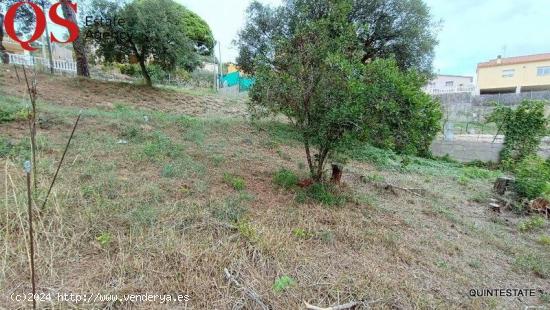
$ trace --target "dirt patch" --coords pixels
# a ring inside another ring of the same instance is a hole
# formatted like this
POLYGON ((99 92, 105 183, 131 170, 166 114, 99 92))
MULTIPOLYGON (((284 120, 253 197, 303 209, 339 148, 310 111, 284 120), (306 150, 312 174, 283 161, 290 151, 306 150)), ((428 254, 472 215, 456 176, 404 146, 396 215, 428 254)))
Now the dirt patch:
MULTIPOLYGON (((40 72, 37 76, 38 84, 38 96, 41 101, 67 106, 106 108, 110 109, 119 104, 159 111, 193 115, 200 115, 217 114, 233 116, 246 116, 246 108, 242 102, 235 102, 235 100, 229 100, 221 96, 204 94, 200 95, 187 93, 183 90, 153 88, 124 82, 107 82, 90 79, 47 75, 40 72)), ((1 90, 8 95, 23 98, 27 98, 25 82, 17 79, 16 73, 13 67, 0 65, 0 80, 1 90)), ((22 68, 18 68, 21 79, 22 77, 22 68)))

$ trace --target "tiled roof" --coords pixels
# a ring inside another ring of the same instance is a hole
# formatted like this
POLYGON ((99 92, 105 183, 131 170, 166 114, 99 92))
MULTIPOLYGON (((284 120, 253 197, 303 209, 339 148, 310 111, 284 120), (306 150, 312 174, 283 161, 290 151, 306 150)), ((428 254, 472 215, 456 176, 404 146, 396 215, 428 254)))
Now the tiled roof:
POLYGON ((497 66, 517 64, 541 61, 550 60, 550 53, 543 53, 545 54, 540 54, 523 56, 503 58, 501 60, 501 64, 497 63, 498 59, 494 59, 487 62, 483 62, 478 64, 478 68, 481 68, 497 66))

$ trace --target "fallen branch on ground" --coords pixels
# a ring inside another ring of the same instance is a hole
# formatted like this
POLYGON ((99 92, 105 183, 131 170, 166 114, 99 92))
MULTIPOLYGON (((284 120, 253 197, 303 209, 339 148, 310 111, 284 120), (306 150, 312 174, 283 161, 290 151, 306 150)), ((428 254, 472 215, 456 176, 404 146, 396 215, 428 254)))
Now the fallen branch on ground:
POLYGON ((318 307, 310 304, 304 301, 304 303, 306 307, 306 309, 313 310, 341 310, 350 309, 355 307, 359 305, 359 303, 357 302, 352 302, 341 305, 334 306, 326 308, 318 307))
POLYGON ((423 194, 424 190, 419 188, 406 188, 398 186, 388 183, 375 183, 376 186, 392 192, 393 194, 397 195, 396 189, 401 190, 416 196, 419 197, 423 197, 422 192, 423 194))
POLYGON ((350 302, 345 304, 332 306, 333 307, 324 308, 312 305, 304 301, 305 307, 306 305, 306 309, 311 310, 342 310, 351 309, 361 305, 368 308, 370 306, 369 305, 377 303, 384 301, 384 299, 379 299, 377 300, 372 301, 368 302, 367 301, 355 302, 350 302))
POLYGON ((242 291, 251 299, 258 304, 261 308, 265 310, 269 310, 270 308, 262 302, 261 298, 258 293, 257 293, 251 289, 246 287, 245 286, 240 284, 236 278, 231 274, 227 268, 224 268, 225 275, 228 281, 229 281, 242 291))

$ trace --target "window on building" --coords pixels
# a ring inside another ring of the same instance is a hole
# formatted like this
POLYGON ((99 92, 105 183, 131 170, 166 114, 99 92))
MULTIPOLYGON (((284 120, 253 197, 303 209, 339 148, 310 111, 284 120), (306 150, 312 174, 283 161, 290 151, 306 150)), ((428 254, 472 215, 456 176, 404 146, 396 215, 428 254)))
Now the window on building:
POLYGON ((454 86, 454 82, 452 81, 446 81, 445 84, 445 86, 450 87, 454 86))
POLYGON ((537 70, 537 76, 546 76, 550 75, 550 66, 545 66, 547 67, 538 67, 537 70))
POLYGON ((503 70, 502 75, 503 78, 506 78, 513 77, 515 72, 515 69, 506 69, 508 70, 503 70))

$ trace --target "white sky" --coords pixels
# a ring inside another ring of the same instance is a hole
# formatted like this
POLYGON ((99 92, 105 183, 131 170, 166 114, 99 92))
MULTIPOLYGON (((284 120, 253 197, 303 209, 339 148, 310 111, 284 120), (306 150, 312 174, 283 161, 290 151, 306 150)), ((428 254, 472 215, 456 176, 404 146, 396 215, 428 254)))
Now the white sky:
MULTIPOLYGON (((550 52, 550 0, 423 0, 430 6, 434 20, 443 20, 442 27, 438 32, 439 45, 436 49, 436 56, 434 62, 434 71, 442 74, 475 75, 477 63, 496 58, 500 53, 506 57, 550 52)), ((216 40, 221 42, 222 62, 234 61, 238 53, 232 42, 236 37, 238 32, 244 25, 245 11, 252 0, 176 0, 202 17, 211 27, 216 40)), ((263 3, 273 5, 280 5, 283 0, 259 0, 263 3)), ((219 56, 219 50, 216 46, 215 56, 219 56)))
MULTIPOLYGON (((435 19, 443 21, 442 29, 438 33, 440 43, 436 50, 436 57, 434 63, 434 70, 447 74, 475 75, 477 63, 495 58, 500 54, 507 56, 512 56, 550 52, 550 0, 425 0, 431 8, 435 19)), ((222 45, 222 61, 234 61, 238 53, 236 49, 231 46, 231 42, 235 39, 238 31, 244 24, 245 11, 251 0, 176 0, 199 15, 209 23, 216 38, 222 45)), ((261 2, 271 4, 280 4, 281 0, 261 0, 261 2)))
MULTIPOLYGON (((253 0, 175 0, 200 16, 210 25, 216 40, 221 41, 222 62, 235 61, 238 54, 236 48, 232 45, 232 41, 236 39, 238 31, 244 26, 246 9, 253 0)), ((279 0, 261 0, 262 3, 274 5, 278 5, 282 2, 279 0)), ((219 57, 219 48, 216 46, 216 56, 219 57)))

